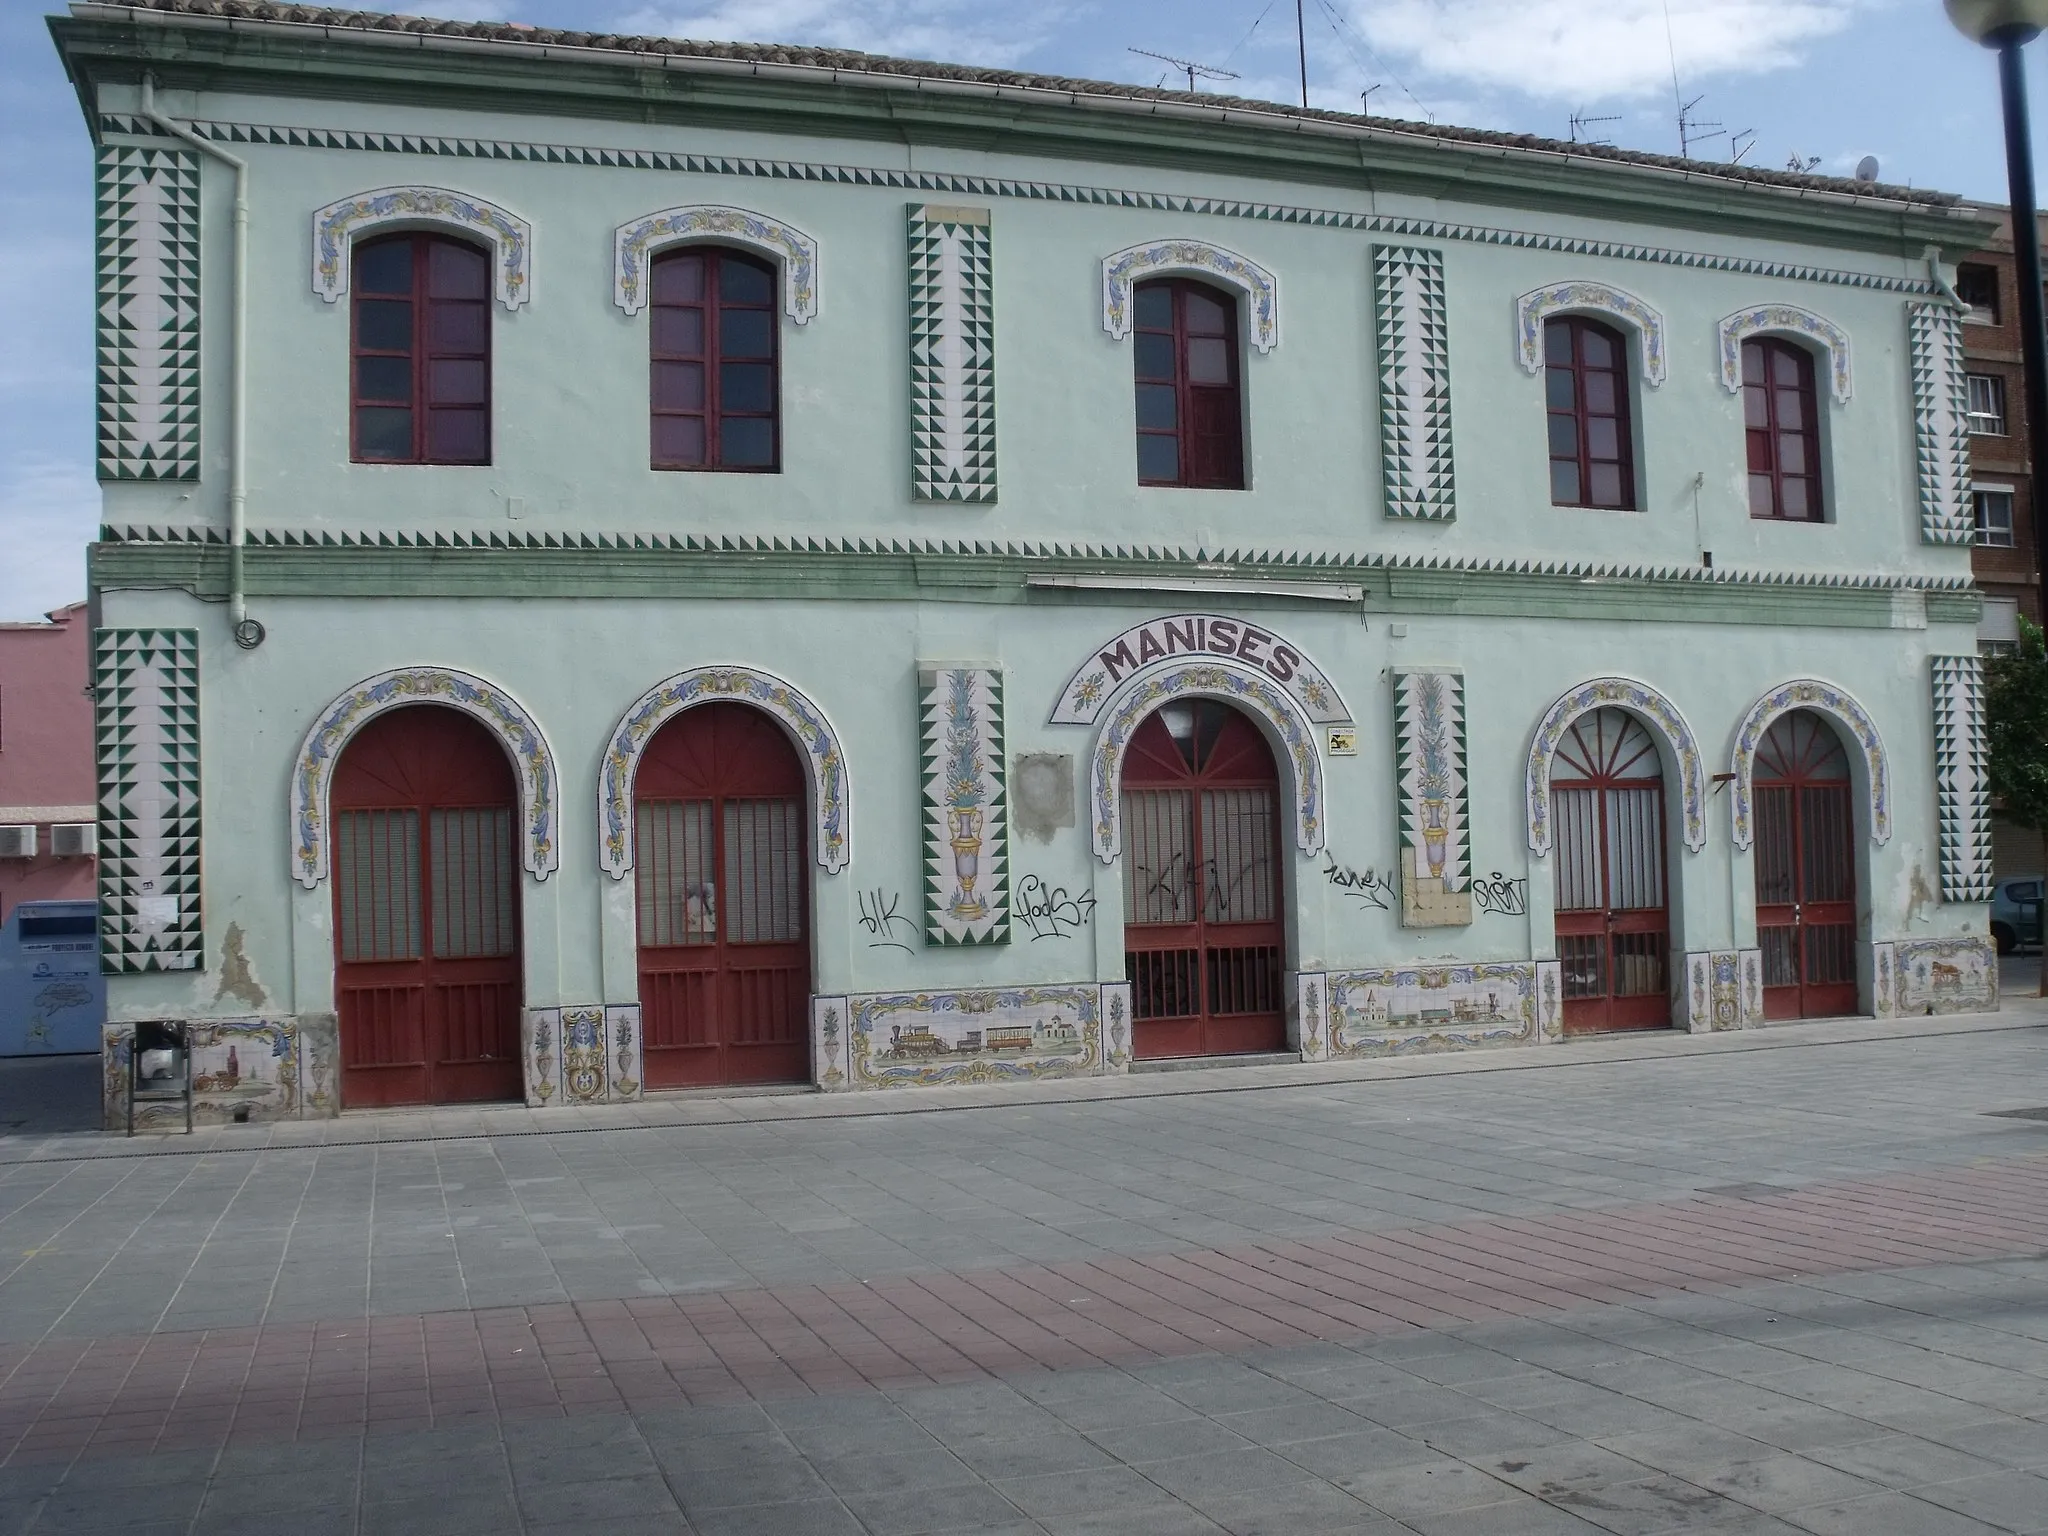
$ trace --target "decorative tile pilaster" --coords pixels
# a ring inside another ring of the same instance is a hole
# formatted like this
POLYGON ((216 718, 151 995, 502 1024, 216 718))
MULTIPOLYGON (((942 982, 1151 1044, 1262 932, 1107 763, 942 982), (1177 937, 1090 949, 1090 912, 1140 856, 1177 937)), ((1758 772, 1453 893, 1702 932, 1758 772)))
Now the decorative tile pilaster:
POLYGON ((1395 747, 1402 852, 1403 924, 1409 927, 1459 926, 1473 921, 1469 889, 1468 796, 1462 674, 1453 670, 1398 670, 1394 676, 1395 747))
POLYGON ((609 1099, 613 1102, 637 1102, 643 1095, 644 1089, 641 1008, 637 1005, 606 1005, 605 1012, 606 1052, 610 1069, 609 1099))
POLYGON ((1562 968, 1559 960, 1536 961, 1536 999, 1538 1023, 1537 1043, 1557 1042, 1563 1039, 1562 986, 1562 968))
POLYGON ((1742 1029, 1762 1024, 1760 951, 1693 951, 1685 954, 1685 986, 1674 1022, 1693 1033, 1742 1029))
POLYGON ((1384 510, 1389 517, 1443 520, 1455 517, 1447 314, 1443 254, 1436 248, 1373 245, 1372 250, 1374 315, 1379 371, 1379 404, 1384 510))
POLYGON ((1102 1073, 1110 1075, 1127 1074, 1133 1059, 1133 1037, 1132 986, 1128 981, 1100 984, 1100 1015, 1103 1021, 1102 1073))
POLYGON ((1897 1014, 1896 980, 1896 945, 1891 942, 1877 942, 1870 945, 1870 971, 1872 979, 1872 1012, 1876 1018, 1892 1018, 1897 1014))
POLYGON ((561 1008, 525 1009, 521 1029, 525 1102, 529 1107, 543 1108, 559 1102, 562 1097, 561 1056, 561 1008))
POLYGON ((811 1000, 812 1046, 815 1080, 818 1087, 827 1091, 843 1090, 850 1086, 849 1028, 848 999, 844 996, 813 996, 811 1000))
POLYGON ((202 961, 201 886, 200 710, 197 631, 182 629, 102 629, 96 633, 93 677, 99 796, 98 868, 102 970, 108 974, 199 969, 202 961))
POLYGON ((562 1102, 570 1104, 592 1104, 605 1102, 609 1096, 610 1063, 607 1050, 606 1011, 602 1006, 563 1007, 559 1012, 562 1083, 562 1102))
POLYGON ((1993 893, 1989 788, 1984 725, 1984 688, 1982 662, 1976 655, 1931 656, 1939 852, 1939 875, 1942 900, 1953 902, 1989 902, 1993 893))
POLYGON ((201 444, 199 156, 188 150, 107 145, 98 154, 96 226, 96 370, 98 475, 101 480, 198 480, 201 444))
POLYGON ((1304 1063, 1329 1060, 1329 1036, 1327 1002, 1328 978, 1326 972, 1296 972, 1292 977, 1292 1014, 1290 1033, 1304 1063))
POLYGON ((925 936, 934 945, 1000 944, 1009 942, 1009 886, 1002 673, 987 667, 928 665, 920 668, 924 834, 925 936))
POLYGON ((1945 302, 1913 302, 1907 306, 1917 465, 1923 543, 1942 545, 1968 545, 1974 541, 1974 513, 1971 501, 1971 474, 1967 436, 1967 408, 1961 325, 1956 310, 1945 302))
POLYGON ((914 203, 908 208, 912 488, 914 499, 934 501, 991 502, 996 500, 996 437, 991 216, 988 209, 914 203))

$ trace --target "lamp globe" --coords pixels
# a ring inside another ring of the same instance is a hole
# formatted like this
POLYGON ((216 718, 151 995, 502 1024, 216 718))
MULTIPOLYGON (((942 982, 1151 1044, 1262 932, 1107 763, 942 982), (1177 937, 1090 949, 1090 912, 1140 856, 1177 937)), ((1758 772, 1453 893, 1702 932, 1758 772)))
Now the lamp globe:
POLYGON ((1964 35, 1981 44, 1996 47, 2009 40, 2024 42, 2048 27, 2048 0, 1943 0, 1950 20, 1964 35))

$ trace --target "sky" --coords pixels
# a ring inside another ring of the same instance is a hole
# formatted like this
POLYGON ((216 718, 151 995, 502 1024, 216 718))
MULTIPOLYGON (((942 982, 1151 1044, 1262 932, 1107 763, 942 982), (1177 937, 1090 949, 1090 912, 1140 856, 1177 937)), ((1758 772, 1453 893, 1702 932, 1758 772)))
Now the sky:
MULTIPOLYGON (((1793 159, 1845 176, 1865 154, 1878 157, 1883 179, 2003 202, 2006 186, 1994 59, 1951 29, 1937 0, 1302 0, 1311 105, 1355 112, 1368 89, 1373 113, 1568 138, 1577 115, 1582 135, 1649 152, 1678 153, 1678 101, 1692 101, 1706 137, 1692 148, 1700 158, 1727 158, 1733 141, 1748 163, 1781 168, 1793 159)), ((25 619, 84 596, 84 548, 98 522, 92 451, 92 168, 88 135, 43 23, 48 0, 0 0, 0 318, 0 620, 25 619)), ((815 44, 1151 85, 1185 83, 1185 76, 1133 49, 1191 59, 1233 75, 1204 86, 1258 99, 1299 100, 1294 0, 566 0, 446 0, 417 8, 438 16, 697 38, 815 44)), ((2028 49, 2037 159, 2048 143, 2048 39, 2028 49)))

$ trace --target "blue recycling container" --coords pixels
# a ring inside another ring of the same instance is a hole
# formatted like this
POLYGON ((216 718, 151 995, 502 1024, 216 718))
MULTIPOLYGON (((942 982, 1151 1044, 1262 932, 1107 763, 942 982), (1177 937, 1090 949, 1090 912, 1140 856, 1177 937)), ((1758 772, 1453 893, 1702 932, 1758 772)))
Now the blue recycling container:
POLYGON ((105 985, 99 964, 96 902, 88 900, 44 900, 18 903, 0 926, 0 1056, 99 1052, 106 1010, 105 985))

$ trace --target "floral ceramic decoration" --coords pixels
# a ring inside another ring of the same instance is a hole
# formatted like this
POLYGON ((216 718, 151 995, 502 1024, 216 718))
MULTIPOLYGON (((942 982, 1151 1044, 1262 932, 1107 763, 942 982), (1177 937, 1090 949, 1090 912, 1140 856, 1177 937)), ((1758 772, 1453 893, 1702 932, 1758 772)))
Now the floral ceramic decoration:
POLYGON ((1852 392, 1850 339, 1847 332, 1833 322, 1809 310, 1788 304, 1769 304, 1736 312, 1723 318, 1717 327, 1721 382, 1729 393, 1739 393, 1743 386, 1741 355, 1742 342, 1755 335, 1773 334, 1790 336, 1826 352, 1832 394, 1836 403, 1848 403, 1852 392))
POLYGON ((919 669, 925 832, 925 927, 927 941, 936 944, 1003 943, 1009 939, 1008 853, 1002 674, 992 667, 954 666, 919 669))
POLYGON ((519 790, 523 866, 539 881, 559 867, 556 831, 559 790, 554 755, 531 714, 503 688, 471 674, 449 668, 422 666, 387 671, 356 684, 324 709, 301 743, 292 777, 290 811, 294 877, 303 888, 314 889, 327 877, 330 861, 329 796, 335 763, 353 735, 372 719, 394 708, 423 703, 455 707, 479 721, 502 742, 512 761, 519 790))
POLYGON ((484 239, 494 247, 494 290, 497 301, 508 310, 516 310, 530 299, 532 283, 532 230, 526 220, 477 197, 432 186, 394 186, 361 193, 325 206, 313 214, 313 290, 328 303, 338 302, 349 290, 353 244, 371 230, 434 225, 484 239))
POLYGON ((1885 846, 1891 835, 1888 763, 1883 743, 1867 710, 1844 690, 1823 680, 1809 678, 1792 680, 1767 692, 1753 704, 1737 728, 1730 764, 1732 775, 1731 809, 1734 847, 1747 850, 1753 843, 1753 781, 1755 754, 1772 725, 1785 713, 1802 708, 1826 714, 1847 731, 1844 745, 1862 759, 1868 790, 1868 814, 1872 843, 1885 846))
POLYGON ((1556 749, 1574 720, 1584 713, 1604 707, 1621 707, 1635 714, 1661 734, 1677 761, 1680 770, 1683 838, 1688 849, 1698 853, 1705 845, 1705 777, 1697 741, 1680 712, 1664 695, 1643 682, 1623 677, 1605 677, 1584 682, 1558 699, 1541 720, 1531 745, 1525 776, 1530 851, 1543 856, 1551 851, 1550 772, 1556 749))
POLYGON ((1271 351, 1279 342, 1278 283, 1274 274, 1248 258, 1221 247, 1194 239, 1173 239, 1132 246, 1105 257, 1102 264, 1102 321, 1104 330, 1115 340, 1129 336, 1133 323, 1133 289, 1138 282, 1159 275, 1188 273, 1217 280, 1241 292, 1247 302, 1251 345, 1262 354, 1271 351))
POLYGON ((655 212, 617 227, 614 236, 614 301, 628 316, 641 312, 651 297, 650 263, 655 254, 677 244, 712 241, 741 245, 771 257, 781 275, 785 313, 801 327, 818 313, 818 244, 811 236, 779 220, 741 208, 719 205, 691 205, 655 212))
POLYGON ((1666 375, 1665 323, 1659 311, 1635 295, 1599 282, 1574 281, 1544 287, 1523 294, 1514 301, 1517 355, 1523 370, 1536 375, 1544 366, 1543 321, 1553 314, 1590 312, 1617 319, 1636 332, 1641 342, 1641 370, 1644 383, 1653 387, 1662 384, 1666 375))

